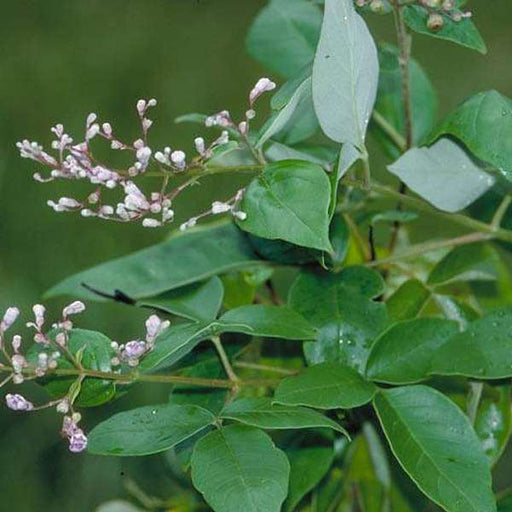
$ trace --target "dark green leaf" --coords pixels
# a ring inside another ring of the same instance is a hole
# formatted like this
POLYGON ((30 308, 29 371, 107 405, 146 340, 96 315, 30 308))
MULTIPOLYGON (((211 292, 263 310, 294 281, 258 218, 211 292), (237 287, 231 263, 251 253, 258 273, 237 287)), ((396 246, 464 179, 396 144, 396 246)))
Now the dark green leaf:
POLYGON ((482 379, 495 379, 508 378, 512 376, 512 308, 492 312, 484 317, 471 323, 465 331, 454 336, 432 356, 432 374, 443 375, 457 375, 482 379))
MULTIPOLYGON (((385 44, 379 46, 379 52, 380 72, 378 92, 375 108, 386 120, 391 126, 405 137, 405 108, 402 93, 402 76, 399 61, 399 50, 391 45, 385 44)), ((437 97, 435 90, 430 80, 419 64, 412 58, 409 65, 411 115, 413 138, 415 145, 423 143, 432 130, 436 121, 437 97)), ((386 140, 386 147, 389 147, 390 141, 381 129, 376 124, 374 127, 380 138, 386 140)), ((396 148, 391 152, 391 156, 398 157, 398 149, 396 148)))
POLYGON ((312 447, 289 450, 286 452, 290 463, 290 471, 289 494, 284 506, 284 512, 293 512, 297 506, 306 495, 316 487, 328 471, 332 463, 334 454, 332 448, 322 447, 312 447))
POLYGON ((337 142, 348 143, 363 150, 366 131, 376 98, 379 73, 379 67, 375 43, 363 19, 356 12, 352 0, 326 0, 323 25, 313 67, 313 97, 316 113, 322 129, 327 136, 337 142))
POLYGON ((161 293, 203 280, 217 274, 254 265, 259 262, 244 234, 231 224, 223 224, 210 227, 201 228, 182 234, 175 235, 168 241, 118 259, 97 266, 68 278, 48 291, 46 296, 51 297, 69 294, 90 300, 101 300, 97 295, 85 289, 83 283, 113 295, 117 289, 135 299, 151 297, 161 293))
POLYGON ((372 301, 371 298, 381 294, 383 289, 382 277, 376 272, 367 268, 354 266, 346 268, 338 274, 328 274, 302 273, 290 289, 289 304, 319 329, 317 342, 305 344, 305 354, 310 365, 326 361, 338 361, 363 371, 369 350, 373 341, 387 324, 387 316, 385 304, 372 301))
POLYGON ((164 451, 192 436, 201 430, 214 423, 215 418, 210 412, 195 406, 184 406, 168 404, 153 406, 148 406, 117 414, 96 426, 89 435, 88 449, 90 453, 105 455, 128 456, 138 456, 156 453, 164 451))
POLYGON ((433 501, 449 512, 496 512, 496 506, 492 490, 492 483, 489 465, 478 439, 467 418, 454 403, 436 390, 423 386, 411 386, 382 391, 376 395, 374 403, 380 421, 393 452, 404 469, 423 492, 433 501))
POLYGON ((328 251, 332 250, 328 237, 329 221, 328 210, 330 194, 330 184, 326 174, 320 166, 303 161, 292 160, 277 162, 266 166, 261 175, 250 183, 247 188, 241 208, 247 215, 247 219, 239 222, 241 228, 255 235, 269 239, 279 239, 301 246, 328 251))
POLYGON ((286 405, 302 405, 322 409, 335 409, 339 408, 348 409, 360 406, 369 402, 375 394, 376 389, 373 384, 363 379, 358 372, 347 366, 339 363, 324 363, 307 368, 297 376, 289 377, 281 381, 275 393, 275 402, 286 405))
POLYGON ((273 404, 271 398, 241 398, 230 404, 221 412, 220 417, 237 421, 249 425, 265 429, 292 429, 315 428, 328 428, 333 429, 348 437, 348 434, 343 427, 331 419, 316 411, 302 407, 293 407, 277 404, 273 404))
POLYGON ((249 235, 250 242, 258 256, 266 260, 287 264, 303 264, 316 261, 320 252, 318 251, 299 246, 280 240, 271 240, 249 235))
POLYGON ((508 180, 512 180, 512 101, 495 90, 491 90, 474 95, 469 98, 447 117, 435 133, 436 138, 442 134, 453 135, 464 143, 472 153, 482 160, 490 163, 496 167, 508 180))
POLYGON ((433 285, 443 285, 454 281, 489 280, 495 280, 497 277, 496 266, 499 259, 498 255, 492 246, 486 243, 477 243, 468 245, 457 247, 451 251, 437 264, 431 272, 428 279, 428 284, 433 285))
POLYGON ((389 298, 386 303, 389 316, 392 322, 397 322, 414 318, 420 313, 430 298, 431 294, 421 281, 415 279, 411 279, 402 284, 389 298))
POLYGON ((217 512, 279 512, 287 495, 290 466, 284 453, 275 447, 271 439, 263 432, 255 428, 237 425, 222 428, 207 435, 196 444, 192 459, 192 480, 194 485, 203 495, 208 504, 217 512))
POLYGON ((420 6, 413 5, 405 7, 405 21, 410 28, 416 32, 436 38, 452 41, 458 44, 485 54, 487 51, 486 45, 472 20, 468 18, 457 22, 453 20, 448 16, 443 16, 443 27, 439 30, 435 31, 428 28, 427 23, 429 14, 427 9, 420 6))
POLYGON ((229 311, 222 316, 217 323, 220 327, 221 332, 238 332, 254 336, 272 337, 295 340, 310 340, 316 338, 316 330, 299 314, 292 309, 285 306, 255 305, 247 305, 229 311))
POLYGON ((224 290, 221 280, 216 276, 203 283, 197 283, 166 292, 153 298, 147 299, 140 302, 141 306, 155 307, 175 315, 198 321, 206 321, 215 319, 221 307, 223 298, 224 290))
POLYGON ((368 378, 380 382, 395 384, 402 384, 416 382, 428 377, 431 359, 437 350, 459 331, 456 323, 448 320, 433 318, 419 318, 392 325, 373 345, 368 360, 366 372, 368 378))
POLYGON ((322 16, 319 9, 306 0, 272 0, 258 15, 251 28, 247 38, 247 49, 251 56, 272 70, 287 77, 292 77, 302 68, 313 60, 315 50, 319 36, 322 16))
POLYGON ((479 168, 467 154, 456 143, 446 138, 442 138, 429 148, 413 148, 408 151, 392 165, 388 166, 388 170, 402 180, 411 189, 439 209, 449 212, 456 212, 467 207, 491 188, 495 182, 494 178, 479 168))

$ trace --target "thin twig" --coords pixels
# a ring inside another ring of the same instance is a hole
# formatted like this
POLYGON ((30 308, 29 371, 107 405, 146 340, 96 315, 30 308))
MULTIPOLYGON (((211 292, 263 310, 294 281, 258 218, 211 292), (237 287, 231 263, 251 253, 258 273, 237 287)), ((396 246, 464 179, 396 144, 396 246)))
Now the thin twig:
POLYGON ((512 202, 512 195, 507 194, 503 199, 496 211, 490 224, 495 228, 499 228, 501 226, 503 219, 509 208, 512 202))
POLYGON ((425 253, 444 248, 465 245, 480 241, 489 240, 493 238, 491 234, 476 232, 455 238, 418 244, 410 247, 387 258, 382 259, 369 262, 367 266, 380 266, 421 255, 425 253))

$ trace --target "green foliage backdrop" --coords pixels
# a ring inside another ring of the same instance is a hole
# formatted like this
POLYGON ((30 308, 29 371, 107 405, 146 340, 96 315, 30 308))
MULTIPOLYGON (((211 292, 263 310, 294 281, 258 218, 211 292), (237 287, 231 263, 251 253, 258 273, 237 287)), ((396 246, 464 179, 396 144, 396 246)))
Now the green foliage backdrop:
MULTIPOLYGON (((38 300, 42 292, 65 277, 89 266, 152 244, 164 236, 135 226, 120 226, 91 221, 86 226, 79 216, 56 216, 44 204, 45 199, 65 194, 66 188, 46 190, 34 182, 15 149, 15 142, 29 135, 47 133, 48 125, 61 121, 73 131, 80 131, 82 120, 89 111, 99 111, 112 120, 129 138, 134 125, 133 103, 140 97, 157 97, 160 101, 156 116, 159 125, 154 131, 155 146, 163 146, 169 140, 185 145, 195 133, 195 127, 173 125, 173 118, 189 111, 210 111, 226 107, 237 113, 249 87, 262 73, 261 67, 247 57, 244 44, 247 29, 256 12, 266 3, 260 0, 19 0, 4 2, 0 24, 1 41, 0 56, 0 312, 13 303, 25 308, 38 300)), ((31 512, 35 510, 89 512, 105 499, 118 497, 133 477, 153 493, 171 495, 173 483, 165 479, 162 465, 173 463, 160 459, 119 459, 84 457, 78 465, 54 436, 57 420, 54 415, 13 417, 2 409, 0 413, 0 511, 31 512)), ((454 108, 460 99, 476 91, 494 88, 512 97, 512 67, 510 63, 510 24, 512 9, 509 0, 473 0, 471 7, 490 50, 488 57, 442 42, 415 36, 414 56, 427 69, 440 93, 442 114, 454 108)), ((115 305, 91 305, 87 316, 90 326, 114 338, 125 338, 134 334, 145 316, 115 305)), ((182 221, 213 198, 207 185, 193 195, 194 204, 179 206, 182 221)), ((389 18, 372 20, 373 33, 394 40, 389 18)), ((121 401, 99 412, 87 412, 91 421, 110 416, 113 411, 129 408, 121 401)), ((156 387, 146 391, 154 402, 159 392, 164 399, 167 390, 156 387)), ((139 391, 139 401, 144 404, 144 391, 139 391)), ((62 304, 55 300, 51 305, 56 308, 62 304)), ((425 225, 425 231, 439 228, 425 225)), ((216 187, 224 186, 216 179, 216 187)))

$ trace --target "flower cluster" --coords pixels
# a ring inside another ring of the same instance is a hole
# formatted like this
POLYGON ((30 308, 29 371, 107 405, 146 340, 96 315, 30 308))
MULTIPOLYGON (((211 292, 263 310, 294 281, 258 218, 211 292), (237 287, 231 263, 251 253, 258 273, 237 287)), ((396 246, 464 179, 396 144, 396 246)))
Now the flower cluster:
POLYGON ((146 321, 146 333, 145 340, 134 340, 124 344, 120 344, 116 342, 112 342, 111 346, 115 354, 111 361, 112 366, 116 367, 124 363, 131 367, 136 367, 144 356, 153 350, 156 338, 166 329, 170 326, 169 320, 163 321, 156 315, 151 315, 146 321))
MULTIPOLYGON (((70 451, 76 453, 85 450, 87 446, 87 437, 79 425, 82 416, 74 408, 74 403, 79 393, 81 383, 87 376, 87 369, 83 368, 79 355, 70 349, 69 342, 74 326, 72 317, 85 311, 85 305, 79 301, 75 301, 64 308, 60 319, 51 325, 50 333, 45 332, 46 310, 43 305, 37 304, 32 309, 35 318, 25 325, 34 331, 33 340, 38 348, 30 358, 22 353, 22 337, 18 334, 13 335, 8 349, 7 333, 16 322, 20 314, 19 308, 9 307, 0 322, 0 348, 5 361, 0 363, 0 373, 7 373, 7 377, 0 383, 0 387, 10 382, 17 384, 42 377, 52 372, 58 375, 60 362, 65 360, 67 369, 70 363, 76 370, 78 388, 72 385, 65 396, 39 406, 35 405, 19 393, 10 393, 5 396, 6 406, 13 411, 24 412, 53 408, 59 413, 64 415, 61 432, 68 442, 70 451)), ((144 341, 131 341, 123 345, 112 343, 112 366, 117 368, 112 375, 118 374, 123 371, 123 364, 127 369, 137 366, 142 357, 154 349, 156 338, 170 325, 153 314, 146 322, 146 333, 144 341)))
MULTIPOLYGON (((196 183, 208 166, 209 162, 223 146, 230 142, 230 136, 251 147, 248 136, 250 122, 256 115, 254 104, 263 93, 275 89, 276 84, 267 78, 261 78, 249 93, 249 108, 246 112, 244 120, 238 123, 233 122, 229 111, 222 111, 207 118, 205 122, 206 127, 220 127, 222 134, 208 144, 203 137, 196 137, 194 141, 196 155, 189 159, 183 150, 166 147, 162 150, 153 151, 148 142, 148 135, 154 121, 149 117, 150 110, 158 104, 155 99, 146 100, 142 99, 137 102, 136 109, 140 123, 141 137, 130 143, 121 140, 109 122, 99 122, 96 114, 92 113, 86 118, 83 140, 76 142, 65 130, 63 124, 58 124, 51 129, 55 137, 51 145, 55 154, 49 154, 39 143, 26 140, 16 143, 21 155, 51 170, 46 176, 37 171, 33 177, 40 182, 49 182, 59 179, 88 181, 95 189, 83 199, 65 197, 48 201, 48 205, 56 212, 80 212, 83 217, 92 217, 120 222, 140 221, 144 227, 153 228, 162 226, 174 220, 173 203, 177 196, 196 183), (104 162, 99 161, 92 149, 92 141, 98 137, 108 142, 112 150, 125 152, 131 155, 132 163, 127 169, 119 170, 104 162), (150 167, 162 178, 162 184, 156 190, 145 192, 135 181, 147 174, 150 167), (122 200, 110 205, 105 195, 109 190, 120 191, 122 200), (173 181, 185 175, 190 178, 176 187, 173 181)), ((236 196, 226 201, 215 201, 209 210, 190 219, 181 226, 182 230, 194 226, 198 220, 208 215, 229 213, 241 219, 245 219, 245 214, 237 209, 243 192, 239 192, 236 196)))
MULTIPOLYGON (((429 16, 427 20, 427 25, 430 30, 437 31, 444 27, 444 15, 457 23, 472 16, 471 11, 463 11, 459 9, 460 3, 453 0, 415 0, 407 2, 407 5, 416 4, 428 10, 429 16)), ((390 0, 354 0, 357 7, 367 7, 372 11, 376 13, 387 13, 391 11, 390 0)))

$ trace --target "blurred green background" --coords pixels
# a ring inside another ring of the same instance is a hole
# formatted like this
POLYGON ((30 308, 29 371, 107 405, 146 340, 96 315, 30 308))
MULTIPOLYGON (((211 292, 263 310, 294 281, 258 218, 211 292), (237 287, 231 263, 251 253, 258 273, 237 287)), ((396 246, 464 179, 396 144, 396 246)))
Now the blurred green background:
MULTIPOLYGON (((76 215, 55 214, 44 204, 78 188, 59 184, 37 185, 31 178, 37 166, 19 158, 14 144, 25 137, 49 145, 51 126, 61 121, 71 135, 81 136, 86 115, 93 110, 112 123, 125 140, 134 140, 138 126, 134 106, 139 97, 157 97, 160 103, 152 116, 155 120, 151 144, 155 148, 166 145, 191 151, 193 137, 199 133, 197 127, 173 124, 175 116, 189 112, 212 112, 225 108, 242 113, 249 88, 265 71, 245 55, 244 38, 252 18, 265 1, 257 0, 6 0, 2 1, 0 63, 0 311, 14 304, 28 311, 50 285, 83 268, 154 243, 166 236, 165 232, 80 218, 76 215)), ((165 459, 122 460, 70 455, 58 436, 58 418, 51 412, 17 417, 2 407, 0 411, 0 512, 92 512, 103 500, 123 496, 123 484, 128 477, 138 480, 149 493, 165 496, 172 492, 165 459)), ((490 49, 487 57, 445 42, 415 36, 413 54, 427 69, 440 93, 442 115, 474 91, 494 88, 512 97, 512 5, 510 0, 474 0, 468 3, 490 49)), ((126 339, 142 331, 144 314, 122 306, 91 304, 80 325, 103 331, 115 339, 126 339)), ((202 207, 209 199, 226 197, 232 184, 217 180, 197 189, 177 204, 178 222, 202 207)), ((166 388, 145 388, 111 406, 123 410, 137 401, 151 404, 165 399, 166 388)), ((378 39, 394 40, 389 18, 372 17, 369 22, 378 39)), ((111 411, 87 411, 86 421, 91 424, 111 411)), ((53 311, 63 303, 51 302, 53 311)), ((37 398, 38 389, 27 391, 37 398)))

